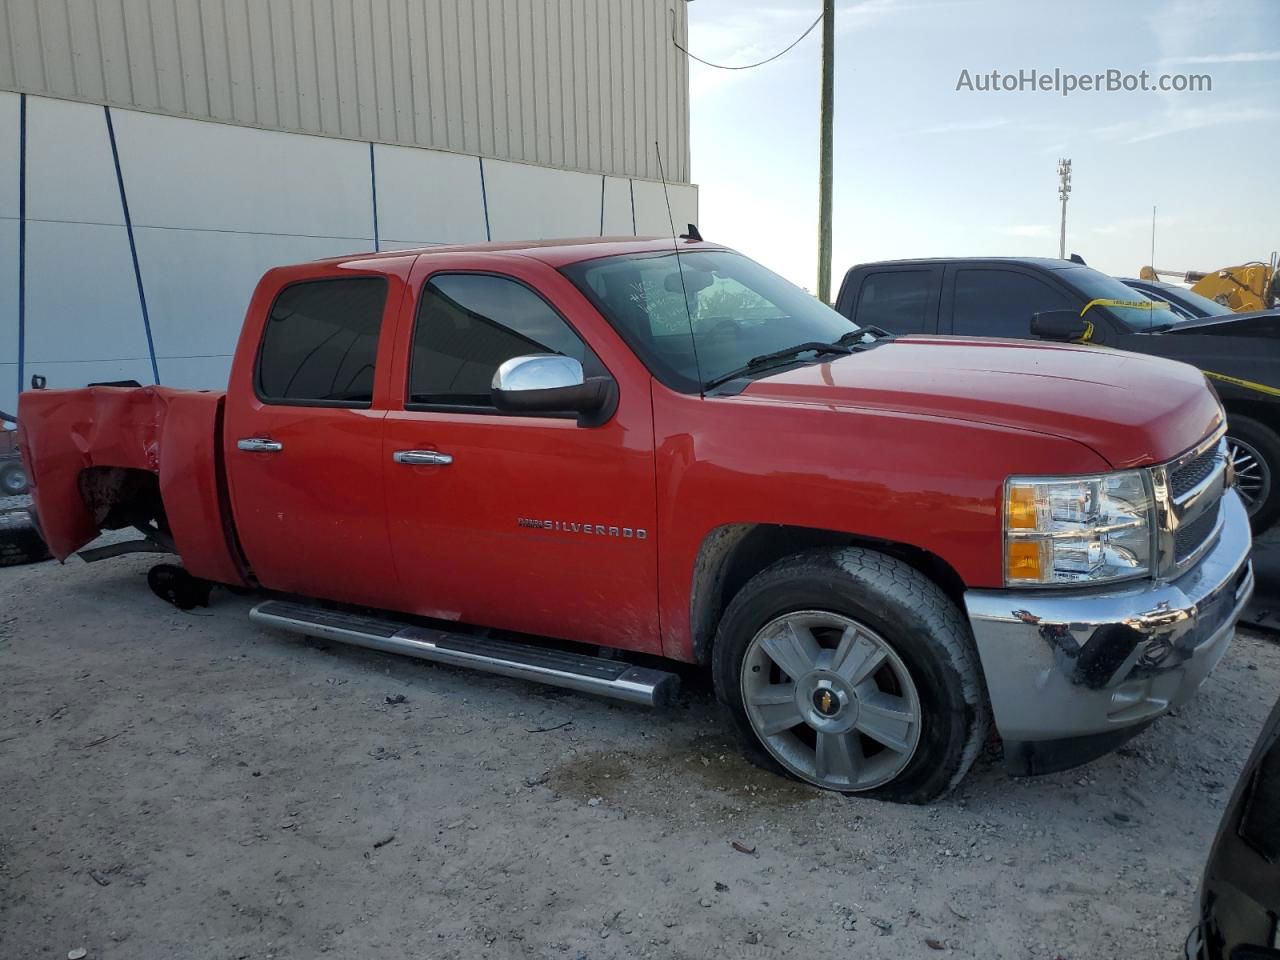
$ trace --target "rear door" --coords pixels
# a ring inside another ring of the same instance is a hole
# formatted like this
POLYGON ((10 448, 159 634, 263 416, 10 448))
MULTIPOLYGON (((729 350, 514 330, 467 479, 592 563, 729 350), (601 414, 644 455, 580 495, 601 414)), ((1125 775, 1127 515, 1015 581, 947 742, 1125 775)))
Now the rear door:
POLYGON ((555 270, 525 258, 487 259, 488 271, 477 271, 467 258, 425 255, 414 272, 415 299, 406 301, 400 328, 409 330, 407 354, 398 360, 382 455, 399 594, 393 606, 421 615, 622 648, 659 652, 655 474, 649 374, 582 296, 555 270), (557 352, 582 361, 586 376, 609 375, 619 384, 616 414, 602 426, 582 427, 573 416, 525 416, 502 413, 491 406, 489 388, 498 365, 514 356, 557 352), (584 335, 594 325, 591 347, 584 335))
MULTIPOLYGON (((374 399, 384 392, 394 339, 391 335, 404 285, 396 277, 335 266, 327 277, 310 268, 297 281, 261 285, 250 311, 227 398, 224 452, 237 534, 255 577, 269 589, 383 607, 393 598, 394 569, 389 548, 382 483, 382 424, 387 410, 374 399)), ((407 274, 412 257, 400 265, 407 274)))
POLYGON ((895 334, 937 333, 938 296, 942 272, 941 267, 924 265, 896 265, 881 267, 867 267, 856 272, 841 293, 840 311, 859 325, 875 325, 895 334))

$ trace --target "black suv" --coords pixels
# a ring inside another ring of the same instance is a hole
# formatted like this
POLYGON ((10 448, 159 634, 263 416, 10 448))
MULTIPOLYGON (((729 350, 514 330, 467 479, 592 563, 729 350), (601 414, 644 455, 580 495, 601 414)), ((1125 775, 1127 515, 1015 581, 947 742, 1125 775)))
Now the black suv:
POLYGON ((898 334, 914 333, 1073 341, 1181 360, 1204 370, 1221 397, 1229 419, 1228 435, 1241 494, 1257 532, 1269 527, 1280 515, 1280 313, 1239 315, 1185 322, 1164 303, 1155 303, 1118 280, 1076 261, 1039 258, 959 258, 877 262, 855 266, 846 275, 836 303, 838 311, 861 325, 872 324, 898 334))

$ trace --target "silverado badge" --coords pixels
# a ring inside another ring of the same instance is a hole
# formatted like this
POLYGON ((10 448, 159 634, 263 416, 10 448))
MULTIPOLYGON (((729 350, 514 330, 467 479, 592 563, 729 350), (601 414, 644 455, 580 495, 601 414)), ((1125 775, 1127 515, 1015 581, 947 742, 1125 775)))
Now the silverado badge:
POLYGON ((614 537, 641 540, 647 539, 647 529, 612 525, 554 520, 542 520, 523 517, 519 517, 516 522, 518 527, 550 530, 574 534, 614 537))

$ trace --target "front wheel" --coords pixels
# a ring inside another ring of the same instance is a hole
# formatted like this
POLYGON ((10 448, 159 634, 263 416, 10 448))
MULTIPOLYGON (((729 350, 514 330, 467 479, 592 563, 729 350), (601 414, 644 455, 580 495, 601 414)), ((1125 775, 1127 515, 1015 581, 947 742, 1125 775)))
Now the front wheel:
POLYGON ((849 548, 801 554, 781 561, 750 580, 732 600, 721 622, 713 651, 713 671, 718 698, 727 706, 750 758, 764 766, 824 789, 905 802, 928 803, 961 781, 986 738, 988 719, 985 690, 969 628, 954 603, 933 582, 903 562, 871 550, 849 548))
POLYGON ((1260 533, 1270 527, 1280 516, 1280 480, 1280 436, 1269 427, 1247 416, 1234 414, 1229 417, 1227 433, 1227 448, 1236 474, 1236 488, 1244 503, 1255 533, 1260 533))

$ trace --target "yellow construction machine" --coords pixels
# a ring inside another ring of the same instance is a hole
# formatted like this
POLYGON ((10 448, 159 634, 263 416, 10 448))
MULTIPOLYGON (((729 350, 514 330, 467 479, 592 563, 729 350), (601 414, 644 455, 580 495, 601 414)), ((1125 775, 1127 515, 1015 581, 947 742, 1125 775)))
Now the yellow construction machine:
POLYGON ((1213 300, 1237 312, 1247 312, 1274 309, 1280 299, 1280 273, 1277 269, 1277 253, 1273 252, 1269 263, 1257 261, 1208 272, 1168 270, 1145 265, 1140 272, 1140 278, 1149 281, 1169 279, 1190 284, 1192 292, 1213 300))

